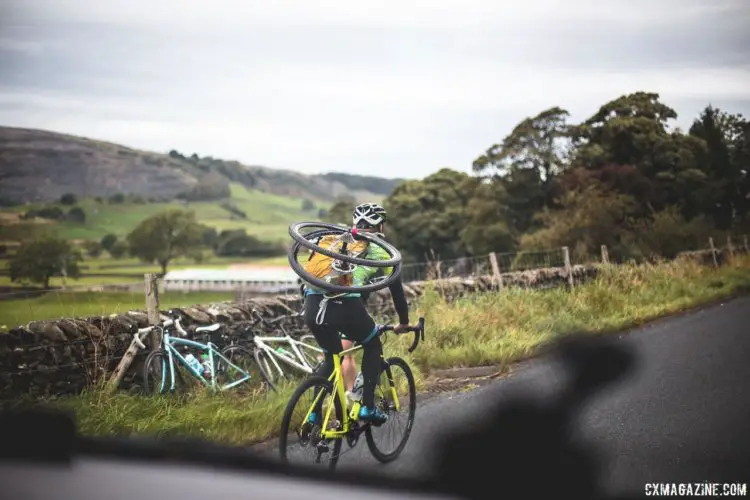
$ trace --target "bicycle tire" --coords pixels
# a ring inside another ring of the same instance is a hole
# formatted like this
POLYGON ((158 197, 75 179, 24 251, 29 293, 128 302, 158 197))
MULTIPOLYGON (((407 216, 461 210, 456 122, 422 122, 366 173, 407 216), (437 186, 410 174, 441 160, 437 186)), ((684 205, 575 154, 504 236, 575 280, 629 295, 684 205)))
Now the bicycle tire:
MULTIPOLYGON (((322 364, 324 360, 310 359, 310 355, 305 347, 297 346, 300 351, 305 359, 305 360, 310 366, 314 374, 318 367, 322 364)), ((299 338, 299 342, 313 343, 317 344, 317 340, 314 335, 310 334, 305 334, 299 338), (306 338, 309 341, 313 342, 306 342, 306 338)), ((317 355, 324 355, 315 351, 317 355)))
POLYGON ((358 237, 363 239, 382 248, 392 258, 389 260, 382 260, 376 261, 340 254, 317 245, 308 239, 299 232, 300 229, 311 227, 319 227, 330 231, 334 234, 343 234, 349 231, 349 228, 321 222, 300 222, 289 225, 288 231, 291 237, 299 244, 313 251, 348 263, 371 267, 394 267, 402 262, 402 257, 400 251, 391 244, 375 235, 364 232, 358 233, 358 237))
POLYGON ((381 281, 365 285, 357 286, 343 286, 330 283, 308 273, 298 261, 297 256, 302 247, 296 242, 289 251, 288 260, 290 265, 295 273, 308 283, 321 289, 334 293, 355 293, 374 292, 385 288, 391 285, 394 281, 400 277, 402 268, 400 263, 392 267, 393 271, 388 277, 381 281))
MULTIPOLYGON (((393 380, 390 371, 390 366, 399 366, 404 372, 406 376, 410 395, 409 399, 408 420, 405 433, 396 449, 388 454, 379 449, 373 435, 373 426, 368 426, 365 430, 365 435, 368 447, 371 453, 376 459, 382 463, 392 462, 401 454, 409 439, 414 421, 416 409, 416 387, 413 373, 407 362, 401 358, 396 357, 392 357, 385 360, 385 364, 384 371, 389 372, 389 380, 393 380)), ((381 426, 375 429, 383 428, 381 426)), ((389 425, 387 421, 385 425, 389 425)))
MULTIPOLYGON (((282 463, 288 464, 288 438, 290 422, 297 403, 300 398, 309 388, 317 386, 324 388, 326 393, 324 398, 329 398, 333 391, 333 384, 325 378, 318 376, 311 376, 302 381, 291 396, 283 415, 279 440, 279 452, 282 463)), ((334 441, 331 458, 329 462, 329 470, 333 471, 336 467, 343 442, 343 438, 337 438, 332 441, 334 441)), ((334 411, 335 417, 339 422, 343 422, 343 412, 340 401, 338 397, 334 397, 334 411)))
POLYGON ((264 350, 257 347, 255 347, 253 351, 253 356, 255 359, 263 376, 270 387, 274 392, 278 392, 273 382, 272 376, 269 372, 271 368, 266 369, 261 361, 260 356, 262 352, 263 355, 267 355, 264 350))
MULTIPOLYGON (((249 358, 255 361, 256 365, 258 362, 257 357, 252 353, 246 347, 239 345, 230 345, 223 350, 221 354, 226 357, 231 361, 231 357, 229 355, 231 351, 238 351, 249 358)), ((268 378, 262 367, 263 366, 258 365, 261 376, 261 384, 265 383, 267 387, 275 392, 276 388, 268 378)), ((244 383, 251 384, 250 379, 244 383)))
MULTIPOLYGON (((149 367, 154 359, 161 358, 161 365, 163 368, 166 379, 166 387, 170 386, 169 377, 170 370, 169 366, 167 353, 161 349, 158 349, 150 352, 147 356, 142 368, 143 390, 145 395, 150 395, 154 393, 148 379, 149 371, 149 367)), ((180 371, 175 369, 175 392, 177 392, 180 387, 185 387, 185 382, 180 371)), ((163 391, 159 391, 158 393, 162 394, 170 392, 168 388, 163 391)))

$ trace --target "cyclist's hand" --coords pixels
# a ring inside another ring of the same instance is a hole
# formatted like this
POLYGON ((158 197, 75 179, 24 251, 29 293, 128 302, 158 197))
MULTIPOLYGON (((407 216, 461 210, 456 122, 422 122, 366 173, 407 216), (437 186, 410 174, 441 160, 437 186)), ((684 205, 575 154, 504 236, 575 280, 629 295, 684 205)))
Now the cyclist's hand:
POLYGON ((410 325, 406 324, 400 324, 393 328, 394 333, 403 333, 407 332, 410 327, 410 325))

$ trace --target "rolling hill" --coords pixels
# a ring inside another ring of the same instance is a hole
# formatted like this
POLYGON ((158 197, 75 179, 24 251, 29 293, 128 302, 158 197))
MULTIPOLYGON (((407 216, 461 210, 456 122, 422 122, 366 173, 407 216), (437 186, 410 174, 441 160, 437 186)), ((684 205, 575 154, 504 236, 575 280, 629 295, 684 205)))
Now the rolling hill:
POLYGON ((210 157, 186 156, 174 150, 166 154, 138 150, 112 143, 49 131, 9 127, 0 127, 0 203, 6 206, 57 201, 62 195, 70 193, 80 198, 112 197, 118 194, 141 197, 150 202, 170 202, 178 198, 191 201, 221 200, 230 197, 230 182, 258 192, 331 204, 336 197, 348 195, 358 200, 378 200, 388 195, 401 180, 369 177, 340 173, 307 175, 292 171, 245 165, 235 161, 228 161, 210 157))

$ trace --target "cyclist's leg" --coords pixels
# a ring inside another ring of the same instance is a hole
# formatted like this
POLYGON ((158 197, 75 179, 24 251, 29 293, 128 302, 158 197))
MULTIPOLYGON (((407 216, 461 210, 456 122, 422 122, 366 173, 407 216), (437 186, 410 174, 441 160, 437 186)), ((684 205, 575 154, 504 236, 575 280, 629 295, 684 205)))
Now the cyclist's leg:
MULTIPOLYGON (((353 355, 349 354, 344 357, 342 363, 342 372, 344 379, 345 388, 347 391, 351 391, 353 387, 357 374, 357 370, 353 355)), ((349 349, 353 346, 353 341, 343 338, 341 338, 343 351, 349 349)))
MULTIPOLYGON (((306 325, 311 331, 320 347, 324 352, 324 361, 317 374, 327 379, 333 371, 333 354, 338 353, 342 351, 341 339, 337 330, 326 324, 318 325, 316 319, 320 302, 322 299, 322 295, 308 295, 305 300, 305 315, 304 320, 306 325)), ((316 405, 315 414, 311 416, 312 421, 321 421, 322 417, 321 410, 324 398, 321 398, 316 405)))
POLYGON ((374 392, 380 372, 382 353, 382 344, 377 334, 377 326, 365 308, 363 303, 357 298, 342 299, 343 307, 341 311, 337 310, 335 320, 343 322, 335 325, 346 332, 348 337, 363 345, 362 370, 364 382, 362 402, 362 408, 359 419, 381 423, 385 422, 386 416, 374 407, 374 392))

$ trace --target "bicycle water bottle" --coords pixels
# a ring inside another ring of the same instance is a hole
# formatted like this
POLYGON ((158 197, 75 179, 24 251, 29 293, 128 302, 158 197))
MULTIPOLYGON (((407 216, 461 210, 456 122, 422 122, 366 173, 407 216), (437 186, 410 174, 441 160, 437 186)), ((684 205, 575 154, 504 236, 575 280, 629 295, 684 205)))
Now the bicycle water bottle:
POLYGON ((207 354, 202 354, 201 358, 202 360, 203 375, 206 377, 210 377, 211 375, 211 369, 210 362, 209 358, 207 354))
POLYGON ((199 360, 195 358, 192 354, 193 353, 188 353, 185 357, 186 360, 190 367, 192 367, 198 374, 202 374, 203 370, 203 368, 199 360))
POLYGON ((277 353, 284 355, 288 355, 291 356, 291 353, 289 352, 285 349, 281 347, 278 347, 275 349, 277 353))

